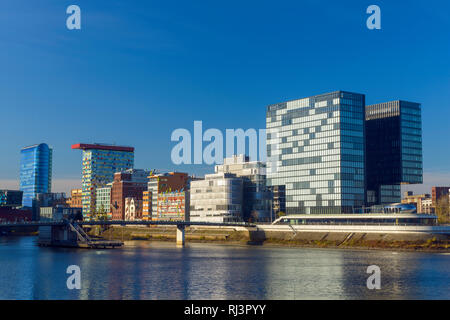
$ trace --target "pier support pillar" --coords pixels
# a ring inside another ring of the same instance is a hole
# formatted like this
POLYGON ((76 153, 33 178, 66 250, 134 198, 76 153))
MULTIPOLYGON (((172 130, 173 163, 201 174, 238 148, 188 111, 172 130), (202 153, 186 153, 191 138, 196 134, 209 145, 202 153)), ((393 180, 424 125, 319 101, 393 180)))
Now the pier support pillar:
POLYGON ((177 225, 176 238, 176 242, 177 246, 184 246, 185 244, 185 226, 183 225, 177 225))

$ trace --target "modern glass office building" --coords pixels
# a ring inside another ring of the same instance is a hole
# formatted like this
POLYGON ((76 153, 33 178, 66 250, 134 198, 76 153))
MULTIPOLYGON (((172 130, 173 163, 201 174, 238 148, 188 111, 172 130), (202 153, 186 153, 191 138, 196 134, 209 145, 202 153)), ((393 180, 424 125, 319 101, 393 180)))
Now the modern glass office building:
POLYGON ((243 178, 238 177, 234 174, 221 172, 223 173, 206 174, 204 180, 199 180, 191 181, 190 192, 190 221, 199 222, 217 222, 222 223, 243 221, 243 178))
POLYGON ((128 169, 132 169, 134 165, 134 147, 129 147, 99 144, 80 144, 72 145, 72 149, 79 149, 83 150, 82 172, 82 199, 83 215, 88 218, 96 207, 96 189, 103 187, 112 182, 114 178, 114 174, 128 169))
POLYGON ((422 143, 421 110, 420 104, 398 100, 389 102, 366 106, 367 187, 367 198, 368 204, 387 204, 401 201, 401 184, 419 184, 423 181, 422 158, 422 143))
POLYGON ((42 143, 22 148, 21 152, 20 167, 20 189, 23 193, 22 205, 28 207, 32 207, 33 200, 38 193, 51 193, 52 173, 52 150, 46 143, 42 143))
POLYGON ((249 157, 242 154, 225 158, 223 164, 215 166, 215 173, 231 173, 243 179, 243 208, 242 217, 244 221, 263 221, 267 222, 271 220, 270 213, 271 215, 271 193, 269 189, 266 185, 266 163, 259 161, 250 161, 249 157))
POLYGON ((111 217, 111 188, 112 182, 105 187, 99 188, 96 189, 96 212, 97 214, 101 213, 106 214, 110 219, 111 217))
POLYGON ((267 133, 267 186, 280 186, 285 185, 286 203, 286 214, 307 214, 350 213, 365 205, 365 95, 342 91, 338 91, 271 105, 267 107, 266 121, 267 133))

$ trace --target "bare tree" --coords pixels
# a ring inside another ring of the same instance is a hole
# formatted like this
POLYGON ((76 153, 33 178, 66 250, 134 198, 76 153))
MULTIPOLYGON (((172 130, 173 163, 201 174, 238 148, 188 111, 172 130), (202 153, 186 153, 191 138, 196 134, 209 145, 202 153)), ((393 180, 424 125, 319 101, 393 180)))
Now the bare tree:
POLYGON ((280 210, 277 214, 278 219, 279 218, 286 215, 285 212, 281 211, 280 210))
POLYGON ((450 223, 450 208, 449 197, 448 195, 444 195, 438 199, 436 206, 436 213, 438 217, 438 221, 441 225, 442 224, 450 223))

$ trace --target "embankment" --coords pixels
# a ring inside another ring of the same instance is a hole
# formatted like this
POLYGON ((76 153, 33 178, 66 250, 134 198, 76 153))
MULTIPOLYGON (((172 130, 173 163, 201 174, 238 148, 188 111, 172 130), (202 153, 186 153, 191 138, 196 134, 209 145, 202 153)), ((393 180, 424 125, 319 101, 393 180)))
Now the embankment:
MULTIPOLYGON (((395 233, 331 232, 317 231, 313 232, 288 230, 270 230, 258 228, 210 227, 187 227, 185 237, 187 242, 214 242, 236 244, 288 246, 329 248, 375 249, 421 251, 439 251, 450 252, 450 236, 445 234, 415 233, 395 233)), ((166 227, 156 226, 144 227, 128 226, 124 227, 114 226, 106 229, 95 227, 90 230, 91 234, 110 239, 126 241, 130 240, 175 241, 176 237, 175 227, 166 227)))
POLYGON ((34 236, 38 235, 38 227, 33 227, 17 228, 11 227, 13 228, 9 228, 1 230, 0 231, 0 235, 15 236, 34 236))

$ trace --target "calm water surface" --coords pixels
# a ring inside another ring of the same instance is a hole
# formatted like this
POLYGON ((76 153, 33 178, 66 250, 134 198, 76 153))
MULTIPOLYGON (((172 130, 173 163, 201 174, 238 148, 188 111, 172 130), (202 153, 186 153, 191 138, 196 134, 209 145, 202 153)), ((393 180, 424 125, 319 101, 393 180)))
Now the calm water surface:
POLYGON ((449 254, 376 251, 357 251, 293 248, 278 248, 189 243, 185 248, 177 248, 174 243, 154 242, 134 242, 132 246, 111 250, 95 250, 44 248, 35 245, 36 237, 0 237, 0 299, 450 299, 450 258, 449 254), (366 286, 366 270, 368 265, 377 265, 382 269, 381 290, 368 290, 366 286), (69 265, 77 265, 81 267, 82 290, 68 290, 66 284, 67 278, 66 269, 69 265))

